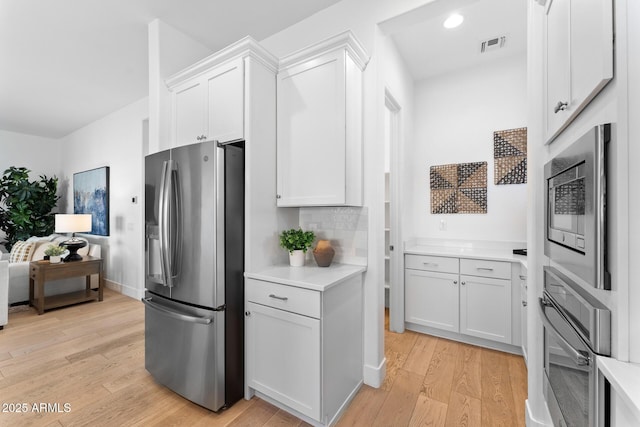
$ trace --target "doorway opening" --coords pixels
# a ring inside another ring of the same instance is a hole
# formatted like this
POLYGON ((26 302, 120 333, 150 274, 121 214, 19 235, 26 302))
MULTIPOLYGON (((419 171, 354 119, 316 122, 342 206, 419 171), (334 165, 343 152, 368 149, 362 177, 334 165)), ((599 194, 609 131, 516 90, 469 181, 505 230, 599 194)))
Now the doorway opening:
POLYGON ((384 139, 385 143, 384 152, 384 174, 385 184, 384 211, 385 215, 384 228, 385 241, 384 268, 385 307, 389 313, 389 330, 396 332, 404 332, 404 316, 402 308, 404 304, 404 289, 402 279, 399 275, 399 267, 400 263, 398 258, 402 253, 399 243, 400 232, 399 213, 399 179, 398 150, 400 138, 400 119, 401 107, 389 90, 385 88, 384 139))

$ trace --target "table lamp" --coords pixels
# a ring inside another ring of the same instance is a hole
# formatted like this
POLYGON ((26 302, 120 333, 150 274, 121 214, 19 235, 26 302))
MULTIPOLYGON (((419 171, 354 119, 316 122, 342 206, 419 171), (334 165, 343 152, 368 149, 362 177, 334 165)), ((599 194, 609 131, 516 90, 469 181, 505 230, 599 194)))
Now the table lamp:
POLYGON ((64 246, 69 250, 69 255, 63 259, 64 262, 74 261, 78 261, 82 260, 82 256, 76 253, 80 249, 88 244, 85 240, 78 239, 75 235, 76 232, 90 232, 92 229, 92 214, 55 214, 55 233, 72 233, 72 239, 61 242, 59 245, 64 246))

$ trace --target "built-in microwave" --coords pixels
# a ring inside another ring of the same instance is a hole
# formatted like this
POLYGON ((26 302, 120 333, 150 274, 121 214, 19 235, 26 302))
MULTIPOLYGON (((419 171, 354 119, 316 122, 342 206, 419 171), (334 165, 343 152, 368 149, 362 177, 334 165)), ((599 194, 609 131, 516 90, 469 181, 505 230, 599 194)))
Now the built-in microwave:
POLYGON ((603 124, 593 128, 546 164, 544 169, 546 182, 546 208, 545 223, 546 235, 544 248, 545 254, 555 262, 572 272, 595 288, 610 289, 610 278, 607 267, 607 153, 612 137, 612 124, 603 124))

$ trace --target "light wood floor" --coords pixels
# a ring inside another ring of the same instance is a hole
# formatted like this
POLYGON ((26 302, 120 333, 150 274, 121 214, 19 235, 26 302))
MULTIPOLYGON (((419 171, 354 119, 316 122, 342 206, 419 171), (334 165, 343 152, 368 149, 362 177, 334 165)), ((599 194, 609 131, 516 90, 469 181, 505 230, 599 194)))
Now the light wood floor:
MULTIPOLYGON (((106 289, 104 302, 84 304, 52 311, 38 317, 34 310, 10 314, 8 324, 0 335, 0 426, 254 426, 300 426, 306 424, 259 399, 238 402, 226 411, 216 414, 191 403, 165 388, 156 384, 144 368, 144 311, 142 303, 106 289), (14 412, 23 406, 27 413, 14 412)), ((397 334, 386 331, 385 336, 385 351, 388 363, 386 380, 380 390, 364 386, 340 421, 339 426, 524 426, 524 401, 526 397, 526 369, 520 357, 414 333, 397 334)))

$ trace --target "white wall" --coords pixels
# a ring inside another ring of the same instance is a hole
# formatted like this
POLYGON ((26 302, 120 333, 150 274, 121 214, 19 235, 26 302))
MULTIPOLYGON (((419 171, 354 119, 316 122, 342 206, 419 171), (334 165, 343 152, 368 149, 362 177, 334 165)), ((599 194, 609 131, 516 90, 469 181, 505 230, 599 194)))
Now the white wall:
MULTIPOLYGON (((19 167, 25 167, 31 170, 30 179, 35 180, 41 175, 45 175, 49 178, 55 176, 60 177, 60 148, 61 146, 57 140, 53 139, 7 131, 0 129, 0 175, 2 175, 6 169, 12 166, 19 167)), ((0 242, 4 239, 5 233, 0 230, 0 242)))
POLYGON ((32 179, 36 179, 39 175, 43 174, 49 177, 54 175, 58 176, 60 171, 61 145, 58 140, 6 131, 0 129, 0 174, 4 172, 8 167, 13 166, 20 167, 24 166, 32 171, 30 175, 32 179))
POLYGON ((149 145, 147 154, 161 151, 170 147, 170 94, 164 82, 170 76, 210 54, 211 50, 156 18, 148 25, 149 55, 149 145))
POLYGON ((61 187, 64 191, 65 205, 61 205, 61 211, 73 213, 72 181, 74 173, 105 166, 110 167, 110 236, 105 237, 85 235, 89 240, 102 245, 102 257, 105 263, 105 278, 117 286, 121 292, 135 298, 142 297, 144 285, 141 281, 142 274, 141 255, 144 251, 142 236, 143 232, 143 151, 146 120, 148 116, 148 99, 144 98, 82 128, 61 139, 61 143, 64 148, 62 159, 61 187), (133 197, 137 198, 137 203, 132 202, 133 197))
MULTIPOLYGON (((640 170, 637 166, 640 161, 640 120, 637 120, 640 116, 640 26, 636 23, 640 22, 640 2, 627 0, 626 4, 616 4, 618 26, 624 26, 627 32, 626 40, 618 40, 618 47, 627 50, 628 68, 627 73, 628 85, 627 91, 628 99, 627 123, 628 141, 635 141, 628 146, 629 152, 629 182, 628 189, 629 204, 628 208, 629 228, 629 260, 640 260, 640 221, 638 213, 640 209, 640 192, 637 187, 640 182, 640 170)), ((625 311, 629 316, 630 329, 625 337, 629 339, 629 361, 640 364, 640 285, 629 286, 625 311)), ((640 262, 629 262, 629 273, 625 279, 640 277, 640 262)))
POLYGON ((405 204, 412 218, 410 234, 416 237, 475 240, 512 241, 526 241, 527 193, 527 184, 509 185, 494 185, 494 158, 493 131, 527 127, 526 76, 526 56, 517 55, 490 63, 430 78, 416 83, 415 100, 415 137, 406 145, 410 163, 407 179, 410 183, 404 196, 405 204), (487 214, 431 214, 429 176, 431 166, 457 163, 480 162, 488 162, 487 173, 487 214), (446 230, 439 229, 441 219, 446 222, 446 230))
POLYGON ((262 45, 276 56, 282 56, 347 30, 352 30, 372 58, 364 73, 363 86, 364 109, 363 118, 364 160, 364 205, 369 208, 368 249, 369 265, 365 275, 364 294, 364 361, 365 365, 364 378, 366 383, 373 386, 379 386, 384 378, 385 367, 383 334, 384 326, 383 310, 384 306, 384 236, 381 232, 384 227, 384 89, 379 80, 379 68, 382 64, 380 56, 377 24, 385 20, 406 12, 420 5, 432 2, 421 0, 400 0, 391 2, 386 0, 343 0, 280 32, 261 41, 262 45))

